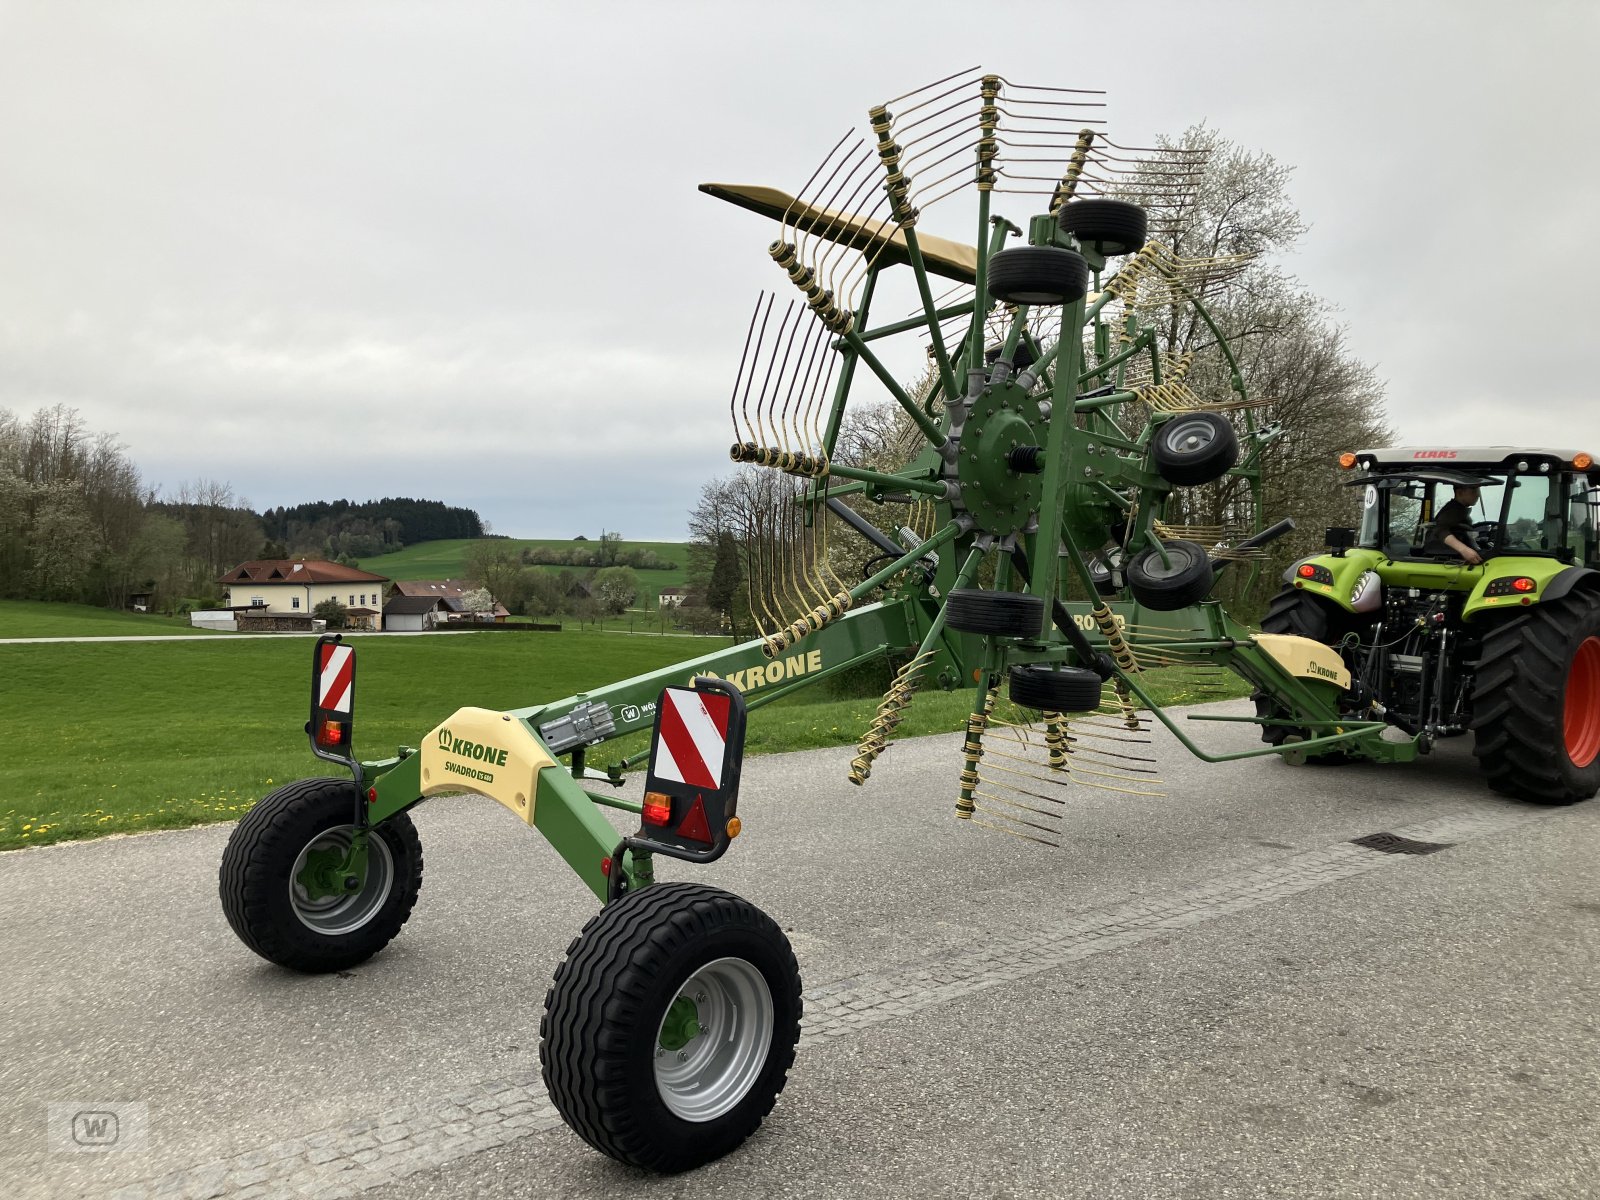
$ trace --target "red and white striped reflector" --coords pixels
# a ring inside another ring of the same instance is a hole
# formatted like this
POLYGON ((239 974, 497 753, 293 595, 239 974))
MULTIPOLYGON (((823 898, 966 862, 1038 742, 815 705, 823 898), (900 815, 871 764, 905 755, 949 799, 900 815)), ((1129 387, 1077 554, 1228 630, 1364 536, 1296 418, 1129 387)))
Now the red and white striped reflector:
POLYGON ((675 688, 664 689, 659 722, 659 736, 653 770, 658 778, 713 790, 720 789, 726 750, 730 700, 726 695, 675 688))
POLYGON ((318 707, 322 709, 349 713, 351 705, 351 684, 353 676, 353 647, 329 644, 323 647, 319 678, 318 707))

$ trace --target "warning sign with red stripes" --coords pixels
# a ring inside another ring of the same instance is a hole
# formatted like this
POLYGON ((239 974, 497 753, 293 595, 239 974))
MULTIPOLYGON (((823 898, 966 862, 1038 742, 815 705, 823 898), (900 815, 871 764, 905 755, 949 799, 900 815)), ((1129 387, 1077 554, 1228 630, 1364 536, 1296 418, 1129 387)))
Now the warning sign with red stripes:
POLYGON ((322 709, 336 712, 349 713, 351 708, 354 661, 353 647, 335 644, 324 644, 321 648, 321 659, 319 673, 317 706, 322 709))
POLYGON ((663 691, 659 709, 658 738, 652 772, 657 778, 713 790, 721 788, 728 736, 730 700, 726 694, 669 687, 663 691))

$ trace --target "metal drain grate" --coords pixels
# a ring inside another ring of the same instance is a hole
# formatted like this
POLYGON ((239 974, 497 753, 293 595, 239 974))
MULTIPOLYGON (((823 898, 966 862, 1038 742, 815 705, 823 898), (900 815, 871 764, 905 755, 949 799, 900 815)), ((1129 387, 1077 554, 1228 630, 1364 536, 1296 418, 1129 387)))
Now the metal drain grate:
POLYGON ((1385 853, 1398 854, 1421 855, 1431 854, 1447 848, 1453 843, 1443 843, 1420 841, 1387 832, 1380 832, 1351 840, 1350 844, 1385 853))

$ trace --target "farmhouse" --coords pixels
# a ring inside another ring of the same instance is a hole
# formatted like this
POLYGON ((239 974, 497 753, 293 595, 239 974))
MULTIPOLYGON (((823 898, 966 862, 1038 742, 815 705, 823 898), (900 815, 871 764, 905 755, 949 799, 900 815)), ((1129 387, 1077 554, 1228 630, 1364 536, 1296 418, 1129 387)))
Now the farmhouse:
POLYGON ((226 608, 264 608, 271 613, 299 614, 309 616, 318 604, 328 599, 335 599, 350 609, 364 608, 375 611, 381 605, 386 577, 324 560, 252 560, 235 567, 217 581, 227 589, 226 608))
MULTIPOLYGON (((419 598, 430 597, 443 601, 444 607, 437 619, 440 624, 450 620, 471 620, 475 618, 465 608, 462 599, 465 593, 475 589, 472 584, 463 580, 447 579, 443 580, 395 581, 388 592, 390 605, 398 598, 419 598)), ((508 610, 497 601, 491 614, 483 614, 498 623, 503 623, 510 615, 508 610)), ((390 608, 387 604, 384 609, 387 628, 395 628, 387 623, 390 608)))
POLYGON ((658 608, 679 607, 683 605, 687 596, 686 589, 673 586, 661 588, 658 598, 658 608))

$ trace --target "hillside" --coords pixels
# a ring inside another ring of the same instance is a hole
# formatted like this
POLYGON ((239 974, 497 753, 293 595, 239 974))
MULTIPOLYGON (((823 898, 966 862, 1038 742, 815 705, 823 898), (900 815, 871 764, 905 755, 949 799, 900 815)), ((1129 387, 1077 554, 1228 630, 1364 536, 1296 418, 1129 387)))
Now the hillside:
MULTIPOLYGON (((468 549, 476 539, 447 539, 418 543, 391 554, 360 559, 360 569, 383 575, 395 580, 458 578, 464 574, 463 562, 468 549)), ((685 585, 688 551, 686 543, 624 540, 619 544, 621 551, 647 550, 677 565, 673 570, 637 570, 641 583, 652 597, 663 587, 685 585)), ((495 539, 496 543, 519 548, 559 548, 592 547, 598 551, 598 541, 577 542, 567 539, 495 539)), ((560 566, 540 566, 539 570, 560 571, 560 566)))
POLYGON ((213 636, 212 631, 197 629, 191 626, 187 618, 111 610, 104 608, 70 603, 15 600, 0 600, 0 638, 149 636, 162 635, 192 635, 203 638, 213 636))

